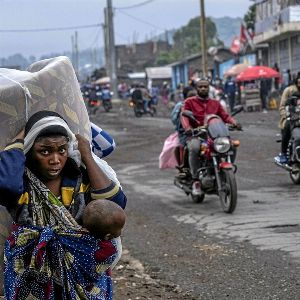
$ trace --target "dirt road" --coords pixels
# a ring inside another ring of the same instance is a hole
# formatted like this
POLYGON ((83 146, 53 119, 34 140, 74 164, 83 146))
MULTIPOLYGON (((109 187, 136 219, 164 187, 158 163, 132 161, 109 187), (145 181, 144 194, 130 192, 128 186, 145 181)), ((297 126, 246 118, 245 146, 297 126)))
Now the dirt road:
POLYGON ((117 149, 107 160, 115 169, 128 197, 127 215, 128 219, 123 235, 124 254, 122 260, 113 272, 115 283, 115 300, 142 299, 296 299, 300 299, 300 254, 299 187, 292 184, 287 173, 273 164, 273 158, 277 153, 279 145, 275 143, 277 128, 278 113, 273 111, 267 114, 259 113, 241 113, 237 118, 243 125, 244 131, 233 135, 242 140, 237 159, 238 170, 237 174, 239 194, 238 207, 233 215, 224 215, 216 196, 208 196, 203 204, 195 204, 181 191, 173 185, 174 170, 158 170, 158 158, 164 139, 174 130, 168 117, 170 109, 160 107, 158 117, 145 117, 137 119, 125 104, 115 104, 112 113, 101 112, 92 120, 113 135, 117 143, 117 149))

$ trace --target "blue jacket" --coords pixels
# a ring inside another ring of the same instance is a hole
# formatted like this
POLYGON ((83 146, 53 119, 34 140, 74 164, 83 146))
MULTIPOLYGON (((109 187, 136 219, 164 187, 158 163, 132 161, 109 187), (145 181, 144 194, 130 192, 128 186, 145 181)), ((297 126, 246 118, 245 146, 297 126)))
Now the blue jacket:
POLYGON ((234 94, 236 91, 236 85, 234 81, 230 80, 228 81, 226 81, 224 89, 225 94, 234 94))

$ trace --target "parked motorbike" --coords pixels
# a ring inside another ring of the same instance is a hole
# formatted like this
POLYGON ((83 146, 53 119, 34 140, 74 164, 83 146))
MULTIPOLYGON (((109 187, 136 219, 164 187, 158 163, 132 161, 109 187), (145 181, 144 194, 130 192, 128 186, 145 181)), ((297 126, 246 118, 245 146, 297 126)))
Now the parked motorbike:
POLYGON ((148 101, 148 108, 149 109, 145 110, 143 100, 141 99, 135 101, 131 99, 130 98, 129 105, 132 109, 133 108, 135 116, 139 118, 140 117, 142 117, 142 115, 145 115, 150 114, 152 117, 157 113, 155 105, 152 102, 152 100, 148 101))
MULTIPOLYGON (((193 180, 189 168, 184 169, 185 171, 185 176, 175 177, 174 184, 181 189, 188 195, 191 195, 192 199, 195 203, 203 203, 206 194, 214 194, 218 195, 220 200, 223 211, 227 213, 231 213, 235 210, 237 203, 237 188, 235 176, 237 167, 234 163, 237 148, 240 144, 239 140, 234 140, 230 138, 229 129, 234 130, 234 126, 226 125, 218 115, 208 115, 205 119, 205 125, 194 129, 192 135, 201 140, 201 146, 199 150, 199 156, 201 160, 201 166, 198 170, 198 176, 201 186, 202 194, 198 195, 192 195, 192 188, 193 180)), ((194 121, 197 122, 191 111, 183 111, 182 114, 194 121)), ((234 115, 243 110, 243 107, 238 107, 232 115, 234 115)), ((187 148, 183 151, 187 153, 187 148)))
MULTIPOLYGON (((287 121, 290 122, 291 136, 288 147, 287 155, 288 159, 288 163, 282 164, 275 160, 275 164, 279 166, 288 171, 292 182, 296 184, 300 184, 300 98, 296 96, 293 96, 287 100, 285 108, 286 110, 287 121)), ((281 142, 281 139, 278 139, 277 142, 281 142)))

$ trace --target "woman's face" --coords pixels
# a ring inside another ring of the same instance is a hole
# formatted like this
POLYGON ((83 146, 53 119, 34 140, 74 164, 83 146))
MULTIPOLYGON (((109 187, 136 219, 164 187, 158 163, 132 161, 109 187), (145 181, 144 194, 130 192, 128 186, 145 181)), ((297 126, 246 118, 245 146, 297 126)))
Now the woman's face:
POLYGON ((50 137, 41 137, 36 140, 32 148, 31 165, 33 170, 36 174, 41 179, 48 180, 53 180, 59 177, 66 163, 68 154, 68 139, 64 136, 52 136, 50 137))

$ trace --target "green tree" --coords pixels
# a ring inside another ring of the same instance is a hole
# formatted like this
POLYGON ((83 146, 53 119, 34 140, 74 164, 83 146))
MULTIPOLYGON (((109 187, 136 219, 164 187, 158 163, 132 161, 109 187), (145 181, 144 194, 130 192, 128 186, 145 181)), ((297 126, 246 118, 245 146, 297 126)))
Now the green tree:
MULTIPOLYGON (((183 57, 193 54, 199 53, 201 49, 200 38, 200 17, 196 17, 191 19, 188 24, 177 31, 174 35, 174 47, 179 50, 183 57)), ((210 18, 206 18, 206 37, 207 47, 216 46, 222 45, 222 43, 217 37, 217 29, 215 24, 210 18)))
MULTIPOLYGON (((190 55, 200 53, 201 48, 200 39, 200 17, 196 17, 191 19, 187 25, 182 27, 175 32, 173 37, 174 41, 174 44, 171 51, 161 53, 156 60, 156 65, 160 66, 174 62, 190 55)), ((210 18, 206 18, 206 37, 207 47, 224 45, 218 38, 217 29, 215 24, 210 18)))
POLYGON ((164 65, 169 64, 178 60, 179 60, 181 55, 180 55, 179 51, 178 51, 174 49, 168 52, 161 52, 157 58, 155 64, 155 65, 159 66, 163 66, 164 65))
POLYGON ((256 11, 256 5, 254 4, 250 6, 247 12, 244 17, 244 21, 248 30, 251 29, 253 32, 255 28, 256 11))

